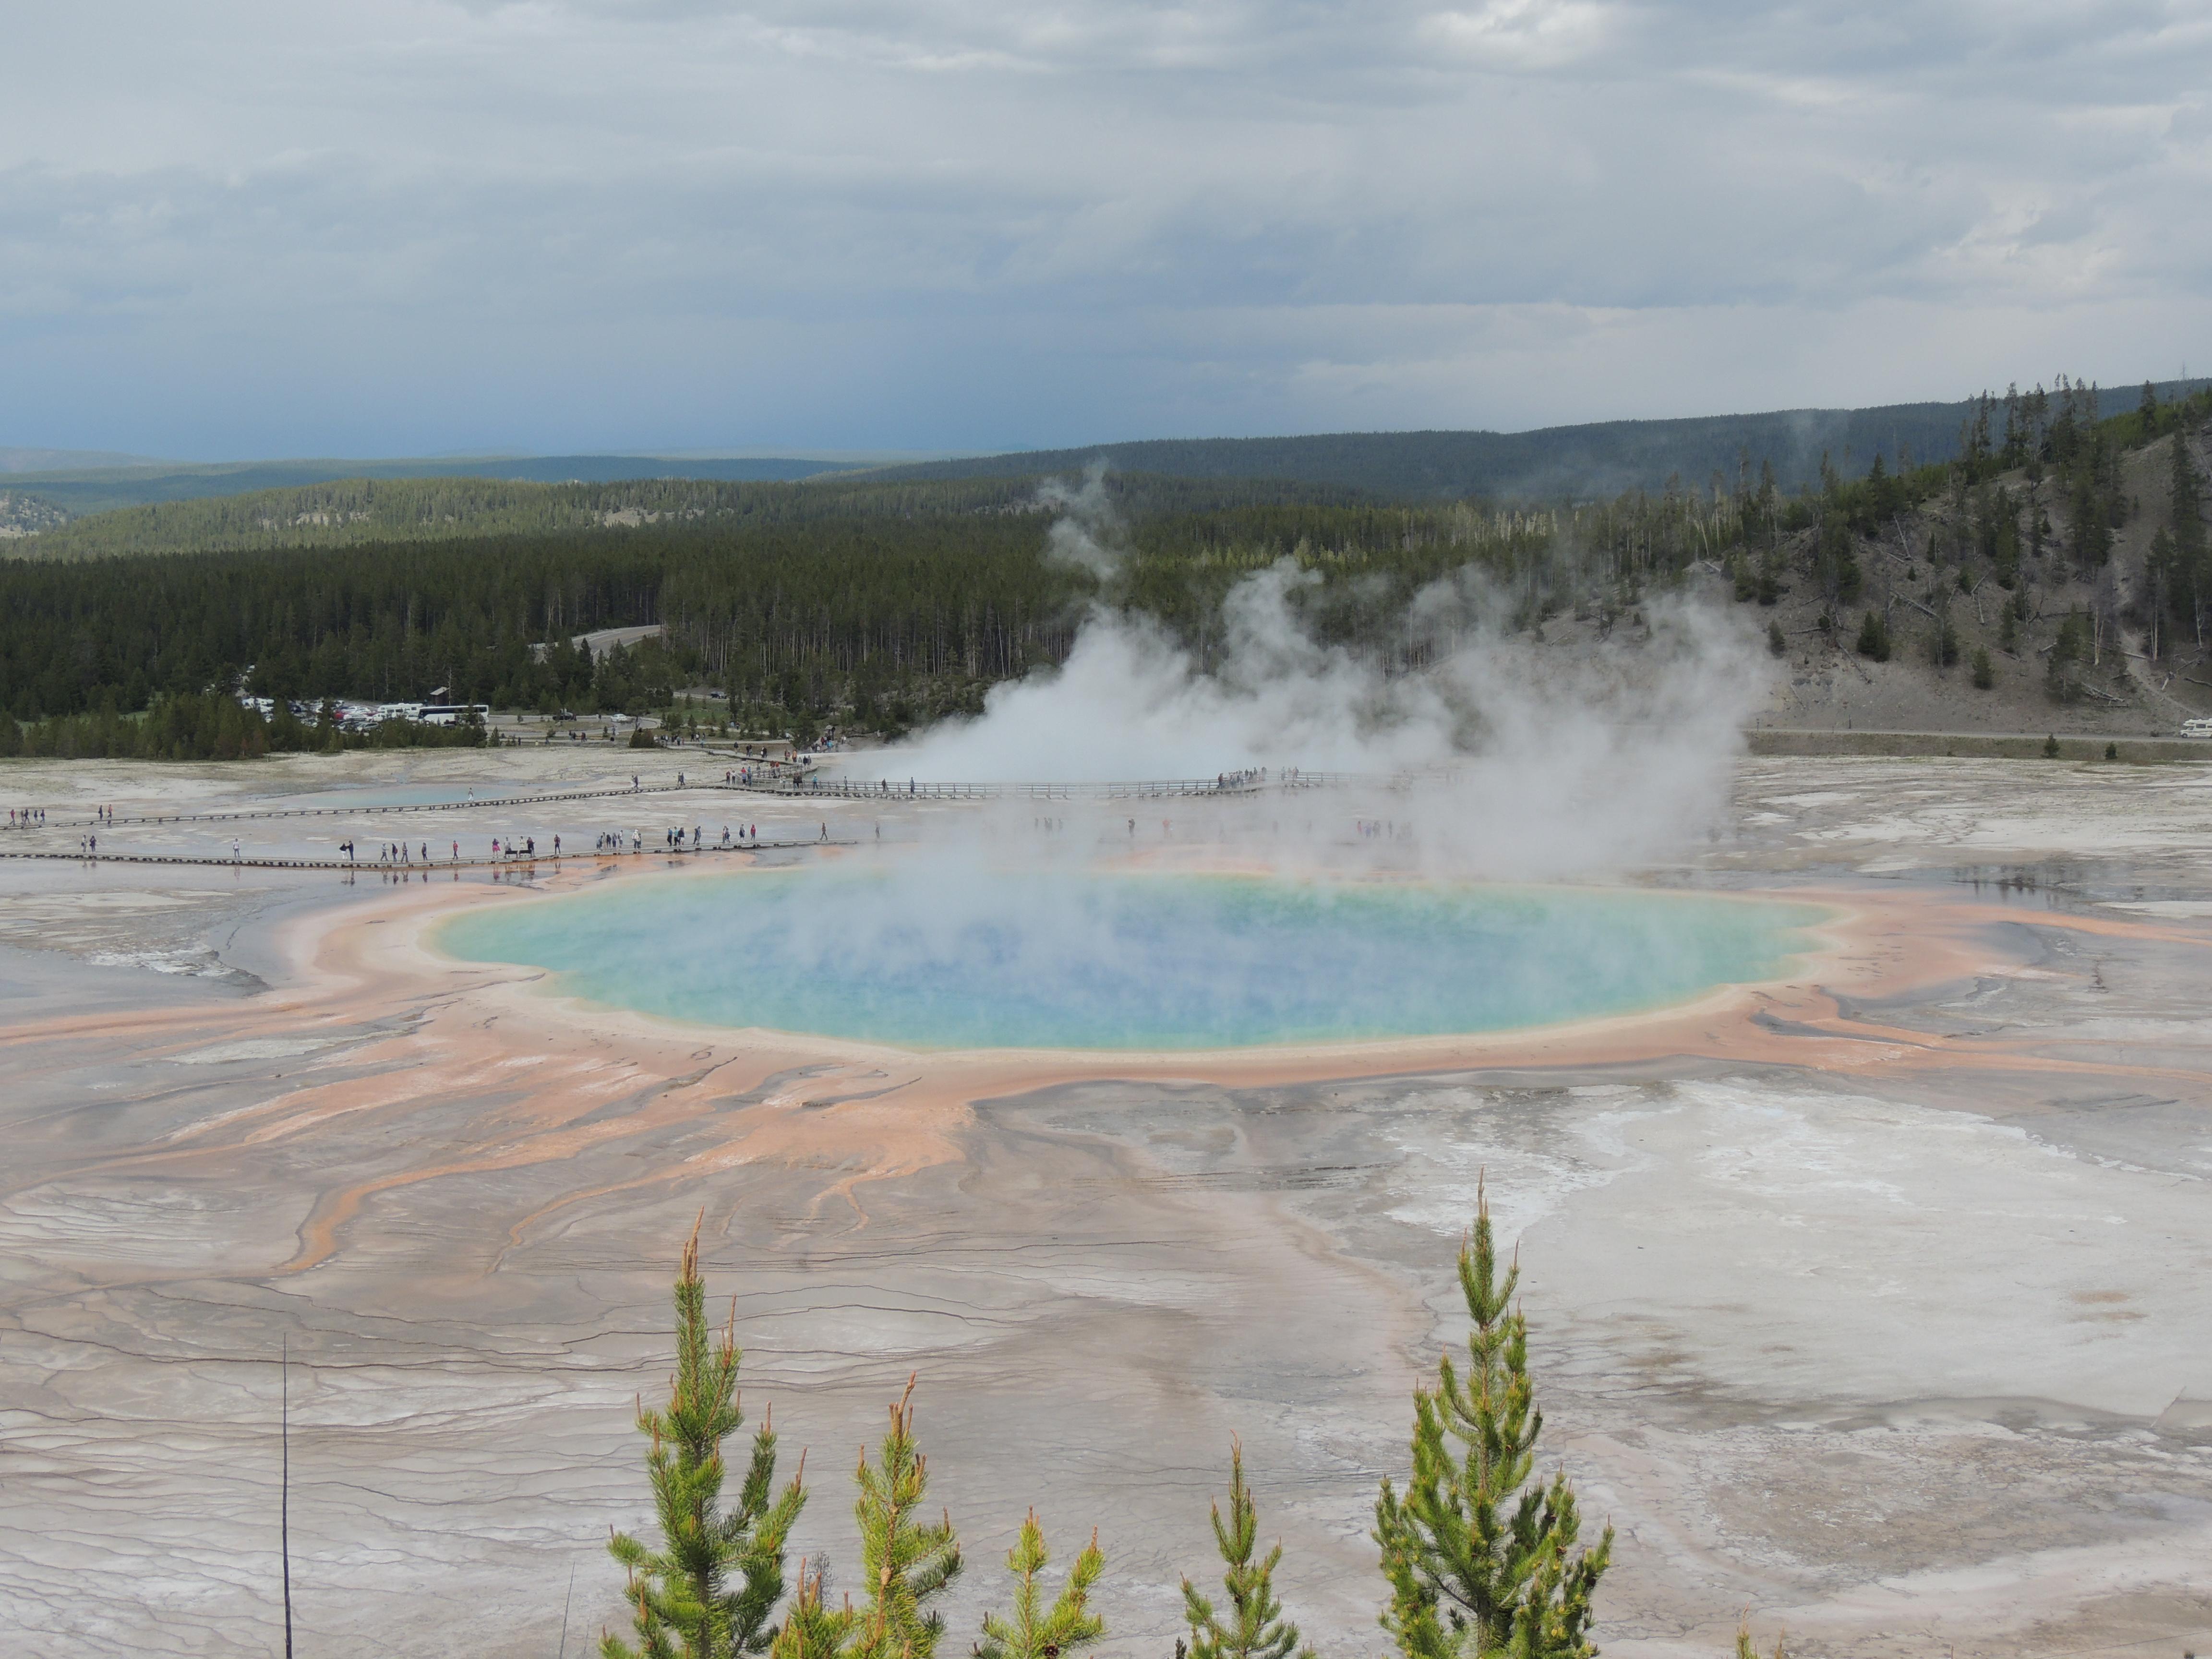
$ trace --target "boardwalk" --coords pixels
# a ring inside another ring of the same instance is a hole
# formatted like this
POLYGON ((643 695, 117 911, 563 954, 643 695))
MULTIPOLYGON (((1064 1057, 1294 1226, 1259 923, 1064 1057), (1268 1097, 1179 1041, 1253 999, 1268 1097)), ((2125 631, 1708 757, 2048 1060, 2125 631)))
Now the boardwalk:
POLYGON ((1191 798, 1232 798, 1328 788, 1403 787, 1412 780, 1405 776, 1293 770, 1227 772, 1211 778, 1098 781, 933 781, 911 778, 860 780, 811 770, 775 771, 763 777, 699 779, 424 802, 353 802, 340 805, 253 808, 209 812, 55 819, 29 832, 217 823, 516 809, 541 805, 582 801, 608 801, 699 792, 793 799, 879 801, 1093 800, 1122 801, 1191 798))
POLYGON ((673 860, 708 854, 814 849, 860 845, 856 840, 811 837, 789 840, 660 847, 617 852, 599 851, 398 860, 392 860, 232 855, 216 849, 206 853, 144 854, 0 849, 0 859, 76 863, 156 866, 198 866, 277 870, 326 870, 349 872, 428 876, 441 872, 490 869, 534 872, 538 867, 593 863, 611 864, 659 857, 673 860))
POLYGON ((779 796, 863 800, 1124 800, 1250 796, 1270 793, 1385 782, 1389 781, 1341 773, 1243 771, 1209 778, 1100 781, 982 781, 955 782, 887 779, 863 780, 811 774, 734 786, 750 792, 779 796))

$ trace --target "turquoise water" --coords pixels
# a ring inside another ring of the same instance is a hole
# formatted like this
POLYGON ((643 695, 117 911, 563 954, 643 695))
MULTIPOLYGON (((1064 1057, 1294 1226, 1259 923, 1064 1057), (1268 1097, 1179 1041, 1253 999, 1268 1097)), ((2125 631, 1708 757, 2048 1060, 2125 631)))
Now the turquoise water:
POLYGON ((447 923, 439 942, 456 957, 550 969, 563 993, 629 1010, 730 1027, 761 1027, 919 1048, 1204 1048, 1479 1032, 1620 1012, 1681 1000, 1718 984, 1777 977, 1820 914, 1808 907, 1685 895, 1454 884, 1410 885, 1198 876, 959 874, 912 869, 884 872, 790 872, 622 881, 586 894, 487 908, 447 923))

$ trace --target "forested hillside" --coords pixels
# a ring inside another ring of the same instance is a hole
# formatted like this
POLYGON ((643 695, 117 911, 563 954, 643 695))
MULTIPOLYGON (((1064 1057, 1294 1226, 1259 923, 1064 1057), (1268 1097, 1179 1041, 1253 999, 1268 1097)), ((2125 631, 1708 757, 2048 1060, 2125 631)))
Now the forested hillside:
MULTIPOLYGON (((2212 392, 2173 404, 2147 387, 2133 410, 2106 416, 2087 388, 2063 385, 2057 395, 1978 409, 1956 460, 1847 478, 1832 467, 1815 489, 1785 492, 1770 471, 1716 488, 1628 492, 1604 502, 1503 510, 1461 502, 1405 505, 1285 483, 1110 477, 1086 520, 1109 556, 1069 562, 1052 554, 1054 508, 1027 479, 633 487, 630 528, 577 530, 578 516, 613 512, 602 486, 364 485, 332 508, 434 519, 456 488, 483 510, 539 516, 501 535, 0 562, 0 743, 21 722, 109 711, 120 719, 167 700, 244 689, 276 698, 452 699, 580 712, 663 709, 682 686, 720 687, 744 727, 806 735, 831 722, 885 732, 979 703, 990 684, 1063 659, 1089 601, 1158 617, 1208 665, 1221 635, 1221 599, 1241 576, 1286 559, 1318 579, 1295 597, 1311 629, 1395 672, 1418 669, 1438 641, 1403 626, 1407 600, 1442 576, 1474 572, 1501 621, 1563 647, 1639 623, 1649 595, 1689 587, 1734 597, 1759 618, 1799 689, 1921 685, 1944 720, 2005 687, 2051 708, 2126 706, 2166 719, 2202 684, 2212 594, 2202 480, 2212 392), (600 629, 653 623, 663 635, 596 659, 571 638, 600 629)), ((276 538, 342 527, 246 522, 238 533, 276 538)), ((216 501, 154 511, 217 514, 240 509, 216 501)))
POLYGON ((1959 461, 1899 476, 1886 471, 1826 491, 1796 535, 1749 538, 1723 562, 1724 585, 1767 623, 1771 648, 1787 665, 1774 723, 1945 731, 2075 729, 2170 732, 2179 720, 2212 708, 2206 631, 2212 623, 2212 573, 2203 489, 2212 392, 2169 403, 2147 386, 2126 413, 2105 416, 2089 389, 2062 384, 2057 394, 1973 423, 1959 461))
POLYGON ((66 516, 43 498, 20 491, 0 489, 0 538, 16 539, 36 536, 60 526, 66 516))
POLYGON ((346 479, 477 478, 538 483, 604 483, 680 477, 721 482, 789 481, 860 470, 860 463, 787 458, 730 459, 589 454, 549 456, 358 459, 303 459, 214 464, 74 465, 64 453, 40 451, 0 452, 27 462, 7 469, 11 484, 22 487, 76 516, 158 502, 289 489, 346 479))
MULTIPOLYGON (((161 503, 252 496, 236 513, 125 520, 78 532, 65 544, 70 553, 209 545, 193 537, 222 536, 222 545, 284 544, 278 533, 288 525, 304 545, 433 532, 441 523, 464 535, 592 526, 592 497, 526 507, 521 492, 452 490, 427 517, 407 511, 344 522, 368 526, 354 534, 326 515, 356 511, 364 483, 474 479, 513 484, 770 483, 861 476, 884 483, 1028 478, 1079 472, 1095 462, 1153 477, 1223 482, 1261 480, 1330 488, 1392 500, 1585 501, 1665 487, 1670 478, 1696 489, 1770 469, 1784 491, 1819 482, 1824 463, 1849 478, 1863 476, 1877 453, 1896 465, 1957 459, 1962 427, 1978 417, 1985 399, 1846 410, 1805 410, 1686 419, 1601 422, 1522 432, 1440 431, 1348 434, 1260 439, 1152 440, 862 469, 852 461, 595 455, 349 461, 306 460, 64 469, 58 452, 45 452, 57 465, 9 474, 8 488, 74 519, 161 503)), ((596 501, 599 511, 649 508, 647 491, 617 491, 596 501)), ((2202 380, 2156 386, 2165 403, 2206 386, 2202 380)), ((41 457, 25 451, 3 453, 22 461, 41 457)))
MULTIPOLYGON (((159 556, 0 563, 0 696, 20 720, 112 705, 134 709, 155 696, 246 681, 263 696, 401 699, 447 685, 453 696, 507 706, 643 708, 665 703, 672 685, 708 680, 783 727, 853 709, 872 725, 972 706, 988 684, 1064 654, 1095 576, 1045 557, 1048 520, 1041 512, 967 509, 728 523, 678 520, 613 536, 521 535, 434 544, 391 543, 342 550, 159 556), (594 660, 567 640, 599 628, 663 622, 668 638, 594 660)), ((1505 561, 1544 538, 1533 521, 1495 521, 1462 508, 1423 511, 1307 504, 1155 509, 1135 521, 1130 590, 1163 614, 1200 627, 1211 599, 1242 572, 1284 555, 1310 558, 1334 582, 1382 574, 1397 592, 1473 556, 1505 561)))
MULTIPOLYGON (((598 484, 547 484, 467 478, 355 479, 123 509, 59 525, 49 510, 36 537, 21 537, 9 550, 18 556, 67 559, 125 554, 339 546, 377 543, 573 534, 682 523, 709 523, 729 527, 850 519, 1039 511, 1036 478, 964 480, 839 480, 805 484, 662 479, 598 484)), ((1277 481, 1163 479, 1139 477, 1116 479, 1115 495, 1146 511, 1180 503, 1219 505, 1261 501, 1334 501, 1360 499, 1358 491, 1277 481)))

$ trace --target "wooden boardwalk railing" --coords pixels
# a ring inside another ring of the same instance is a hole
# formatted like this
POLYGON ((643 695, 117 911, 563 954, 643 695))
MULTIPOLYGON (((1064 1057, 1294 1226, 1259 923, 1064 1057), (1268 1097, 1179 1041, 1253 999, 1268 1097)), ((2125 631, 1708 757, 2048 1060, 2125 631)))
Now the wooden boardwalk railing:
POLYGON ((1097 781, 930 781, 915 779, 860 779, 812 774, 732 786, 752 793, 789 798, 819 798, 894 802, 902 800, 1078 799, 1121 800, 1258 795, 1266 793, 1388 781, 1350 774, 1308 772, 1274 773, 1239 772, 1208 778, 1097 781))

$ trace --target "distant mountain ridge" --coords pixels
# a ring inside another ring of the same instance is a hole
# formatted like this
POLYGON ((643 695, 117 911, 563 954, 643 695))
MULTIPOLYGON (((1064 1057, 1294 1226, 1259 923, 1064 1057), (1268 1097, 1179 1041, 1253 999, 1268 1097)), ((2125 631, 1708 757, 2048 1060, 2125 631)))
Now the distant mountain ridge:
MULTIPOLYGON (((1824 457, 1847 477, 1863 475, 1878 453, 1893 465, 1951 459, 1977 400, 1565 425, 1518 433, 1439 430, 1328 434, 1263 438, 1157 439, 887 464, 854 458, 604 454, 329 459, 21 468, 26 459, 85 459, 86 452, 0 448, 0 474, 11 495, 12 553, 65 556, 131 547, 173 550, 204 536, 220 546, 610 527, 640 512, 736 511, 734 501, 684 492, 621 499, 525 497, 494 488, 440 495, 438 483, 533 486, 831 484, 840 480, 886 486, 1017 481, 1079 473, 1094 463, 1159 488, 1171 483, 1355 494, 1375 501, 1595 499, 1679 483, 1693 489, 1770 465, 1784 490, 1817 482, 1824 457), (151 514, 79 532, 59 524, 126 509, 151 514), (154 514, 151 509, 219 501, 238 504, 217 512, 154 514), (418 492, 362 492, 362 484, 422 484, 418 492), (246 500, 285 491, 306 491, 298 501, 246 500)), ((2140 386, 2103 392, 2107 414, 2133 407, 2140 386)), ((2159 398, 2168 402, 2212 380, 2160 382, 2159 398)))
POLYGON ((155 459, 115 452, 66 450, 52 448, 0 447, 0 475, 79 470, 129 468, 177 465, 155 459))
MULTIPOLYGON (((1977 400, 1844 409, 1809 409, 1741 415, 1590 423, 1515 433, 1436 430, 1241 439, 1146 440, 878 468, 866 476, 884 479, 953 479, 1077 472, 1099 460, 1114 469, 1172 477, 1280 479, 1357 489, 1385 497, 1592 498, 1664 487, 1670 478, 1701 488, 1717 473, 1732 484, 1741 465, 1756 478, 1762 464, 1771 464, 1783 489, 1817 481, 1824 455, 1847 477, 1863 475, 1879 452, 1894 469, 1902 453, 1916 463, 1954 459, 1961 425, 1974 413, 1977 400)), ((2140 386, 2102 392, 2106 414, 2133 407, 2140 386)), ((2195 380, 2159 384, 2158 395, 2166 401, 2209 384, 2195 380)))

